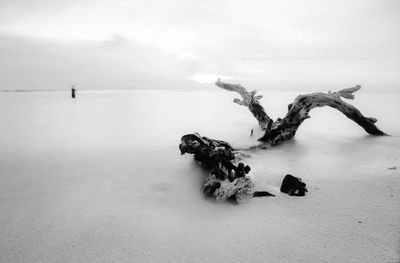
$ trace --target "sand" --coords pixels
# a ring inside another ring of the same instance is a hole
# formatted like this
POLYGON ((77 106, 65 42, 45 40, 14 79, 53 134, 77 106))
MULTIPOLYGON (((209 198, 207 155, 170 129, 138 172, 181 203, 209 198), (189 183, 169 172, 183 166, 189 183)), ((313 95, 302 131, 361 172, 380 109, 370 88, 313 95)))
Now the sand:
MULTIPOLYGON (((233 94, 218 91, 210 92, 145 91, 85 92, 79 91, 77 100, 70 99, 68 93, 0 93, 0 146, 0 262, 400 262, 400 122, 395 115, 399 112, 398 95, 359 94, 354 102, 367 116, 377 117, 379 127, 393 136, 387 137, 372 137, 339 113, 331 109, 316 109, 300 129, 295 140, 278 147, 255 153, 245 162, 252 167, 251 176, 259 189, 267 189, 277 197, 249 199, 239 205, 219 204, 204 198, 200 190, 201 183, 206 173, 188 156, 180 156, 178 146, 181 135, 196 131, 213 138, 224 139, 239 147, 251 145, 255 139, 249 137, 250 129, 257 129, 255 121, 247 110, 232 103, 233 94), (308 184, 309 193, 304 197, 292 197, 279 192, 280 183, 287 172, 300 177, 308 184)), ((284 114, 287 105, 298 93, 281 93, 264 91, 263 103, 274 118, 284 114)))

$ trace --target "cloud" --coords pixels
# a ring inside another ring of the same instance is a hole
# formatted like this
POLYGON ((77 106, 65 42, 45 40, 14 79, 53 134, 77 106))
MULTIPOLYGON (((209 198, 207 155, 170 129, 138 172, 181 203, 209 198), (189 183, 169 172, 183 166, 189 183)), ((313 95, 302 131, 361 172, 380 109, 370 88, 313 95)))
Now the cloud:
POLYGON ((101 41, 101 43, 107 46, 115 46, 123 44, 127 42, 128 40, 128 39, 121 35, 117 34, 114 34, 105 40, 101 41))
MULTIPOLYGON (((124 0, 107 1, 75 0, 71 1, 51 0, 36 1, 32 0, 18 1, 5 0, 0 2, 0 33, 21 50, 6 45, 0 46, 0 56, 6 57, 10 66, 0 62, 11 75, 16 74, 20 67, 32 75, 27 69, 35 62, 50 70, 61 69, 81 75, 78 70, 88 73, 86 68, 66 63, 72 61, 94 68, 104 65, 101 73, 108 73, 108 77, 119 76, 130 81, 129 74, 139 77, 144 75, 184 81, 202 82, 206 77, 220 74, 244 81, 250 77, 253 82, 269 84, 273 79, 277 84, 289 83, 332 82, 336 83, 358 81, 377 84, 379 79, 384 85, 395 85, 399 83, 400 39, 400 5, 398 1, 363 0, 347 1, 342 0, 334 1, 293 0, 283 1, 250 0, 245 2, 237 0, 203 1, 157 0, 153 1, 139 0, 132 1, 124 0), (59 61, 57 65, 53 64, 54 60, 59 61), (106 67, 112 63, 114 67, 106 67)), ((6 75, 2 82, 8 83, 6 75)), ((63 77, 61 73, 53 76, 63 77)))
POLYGON ((200 74, 195 74, 191 76, 187 76, 187 78, 196 82, 204 84, 210 84, 215 83, 218 78, 223 78, 221 79, 228 80, 233 78, 230 76, 218 74, 210 74, 198 73, 200 74))
POLYGON ((121 89, 190 87, 190 82, 184 78, 184 66, 179 59, 168 53, 143 45, 131 41, 110 47, 98 42, 88 43, 62 44, 58 42, 44 42, 40 40, 33 40, 29 38, 4 36, 0 36, 0 83, 1 89, 51 89, 58 90, 68 88, 74 83, 81 89, 121 89))

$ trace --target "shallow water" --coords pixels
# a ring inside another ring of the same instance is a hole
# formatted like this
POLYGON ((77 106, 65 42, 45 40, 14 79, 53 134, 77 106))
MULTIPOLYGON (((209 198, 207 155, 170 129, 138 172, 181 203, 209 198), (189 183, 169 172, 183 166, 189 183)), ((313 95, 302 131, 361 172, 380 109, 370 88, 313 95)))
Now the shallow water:
MULTIPOLYGON (((304 122, 294 140, 278 147, 255 153, 246 161, 252 168, 252 177, 258 188, 274 192, 278 197, 254 199, 237 206, 217 204, 203 198, 200 187, 206 173, 188 156, 181 156, 178 147, 181 135, 195 131, 208 137, 225 140, 239 148, 254 145, 258 134, 256 121, 247 109, 231 102, 235 94, 223 91, 138 91, 81 91, 74 101, 65 92, 0 93, 0 118, 2 125, 0 132, 0 241, 2 250, 0 261, 8 262, 35 261, 49 262, 72 261, 76 262, 135 260, 139 262, 173 262, 261 261, 266 257, 295 262, 297 256, 305 258, 307 262, 321 262, 321 254, 329 262, 376 262, 377 258, 388 262, 397 257, 398 235, 389 235, 399 229, 400 210, 398 206, 400 142, 400 119, 396 115, 400 110, 399 95, 376 95, 359 93, 353 103, 366 115, 376 117, 380 128, 393 136, 381 137, 368 136, 364 130, 335 110, 328 108, 315 109, 310 113, 312 118, 304 122), (280 182, 287 172, 305 179, 311 191, 305 199, 293 199, 279 193, 280 182), (372 232, 355 228, 351 224, 358 221, 358 216, 371 223, 372 232), (294 249, 291 253, 283 251, 288 244, 294 249), (256 131, 255 137, 249 137, 251 128, 256 131), (306 239, 296 240, 294 232, 306 239)), ((262 104, 273 119, 286 114, 287 105, 300 93, 263 92, 262 104)))

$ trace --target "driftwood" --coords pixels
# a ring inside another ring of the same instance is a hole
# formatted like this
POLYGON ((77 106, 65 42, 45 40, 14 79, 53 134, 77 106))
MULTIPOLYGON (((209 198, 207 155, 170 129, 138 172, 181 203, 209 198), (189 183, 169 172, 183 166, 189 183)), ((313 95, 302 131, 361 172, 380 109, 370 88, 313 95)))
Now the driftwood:
MULTIPOLYGON (((295 98, 294 102, 288 105, 288 112, 284 118, 279 118, 274 121, 267 114, 265 110, 259 101, 263 95, 257 95, 255 90, 249 92, 239 84, 224 83, 219 79, 215 84, 219 87, 226 90, 236 92, 243 98, 241 99, 234 99, 234 102, 242 106, 246 106, 257 120, 260 128, 265 134, 257 140, 263 143, 249 149, 265 149, 267 144, 276 145, 284 141, 289 140, 294 137, 299 127, 305 119, 310 118, 309 111, 316 107, 329 106, 338 110, 362 127, 366 132, 372 135, 386 135, 375 124, 378 119, 371 117, 366 117, 355 107, 341 99, 354 99, 354 92, 358 91, 361 87, 358 85, 352 88, 344 89, 337 92, 319 93, 312 93, 299 96, 295 98)), ((244 154, 234 149, 228 142, 207 138, 196 133, 184 135, 181 139, 179 147, 181 154, 189 153, 194 155, 194 159, 210 172, 203 185, 203 190, 206 195, 222 201, 229 200, 239 201, 248 196, 256 197, 263 196, 274 196, 267 191, 254 191, 254 186, 251 180, 247 175, 250 171, 250 167, 238 162, 244 154)), ((302 196, 307 192, 306 185, 301 179, 287 174, 282 184, 281 191, 291 195, 302 196)))
POLYGON ((378 119, 371 117, 366 117, 354 106, 345 102, 340 98, 354 99, 354 93, 362 87, 358 85, 352 88, 344 89, 337 92, 319 93, 312 93, 298 96, 293 103, 288 105, 288 112, 284 118, 278 118, 275 122, 269 117, 259 102, 262 96, 255 96, 256 90, 249 92, 239 84, 224 83, 219 79, 215 84, 219 87, 226 90, 236 92, 242 96, 243 100, 238 99, 234 99, 234 102, 240 105, 247 106, 257 120, 261 129, 265 132, 263 136, 257 140, 267 144, 276 145, 282 142, 290 139, 295 135, 298 128, 304 120, 310 118, 308 114, 311 109, 318 107, 329 106, 338 110, 362 127, 368 133, 372 135, 386 135, 375 124, 378 119))
POLYGON ((194 155, 194 159, 198 162, 205 168, 211 172, 204 182, 203 191, 206 195, 214 198, 219 201, 224 201, 228 200, 239 201, 249 196, 257 197, 266 196, 274 196, 266 191, 255 191, 254 186, 250 178, 246 175, 250 172, 251 168, 239 162, 243 155, 241 152, 234 150, 230 144, 224 141, 207 138, 196 133, 184 135, 181 139, 179 147, 181 154, 189 153, 194 155))
POLYGON ((248 107, 251 112, 258 122, 261 129, 264 130, 268 130, 272 124, 272 120, 267 114, 264 109, 258 101, 264 96, 260 95, 256 96, 256 91, 254 90, 250 92, 243 87, 239 84, 235 84, 225 83, 219 79, 215 84, 219 87, 226 90, 236 92, 240 94, 242 98, 242 100, 235 98, 233 102, 243 106, 248 107))

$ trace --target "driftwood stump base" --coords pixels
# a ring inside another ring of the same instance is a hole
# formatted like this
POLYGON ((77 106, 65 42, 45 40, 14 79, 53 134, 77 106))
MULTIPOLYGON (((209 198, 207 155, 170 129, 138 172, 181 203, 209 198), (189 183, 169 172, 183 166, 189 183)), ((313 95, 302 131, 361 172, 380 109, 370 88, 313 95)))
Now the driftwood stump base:
POLYGON ((181 154, 189 153, 194 155, 194 159, 202 165, 206 169, 211 172, 204 182, 203 187, 204 194, 210 197, 214 198, 218 201, 228 201, 226 200, 240 201, 248 197, 274 196, 266 191, 254 191, 254 186, 251 180, 247 175, 251 169, 249 166, 239 162, 242 154, 231 147, 230 144, 224 141, 216 140, 201 136, 197 133, 184 135, 181 139, 179 147, 181 154))

